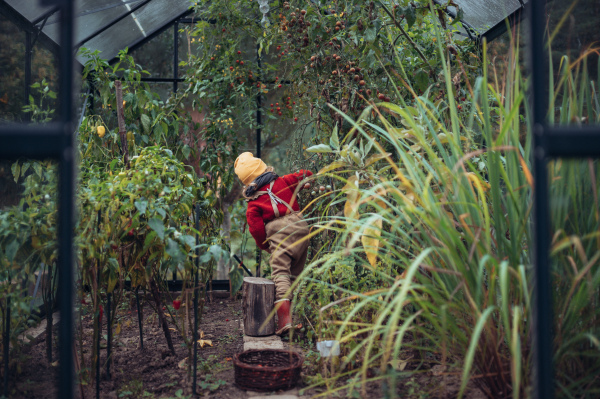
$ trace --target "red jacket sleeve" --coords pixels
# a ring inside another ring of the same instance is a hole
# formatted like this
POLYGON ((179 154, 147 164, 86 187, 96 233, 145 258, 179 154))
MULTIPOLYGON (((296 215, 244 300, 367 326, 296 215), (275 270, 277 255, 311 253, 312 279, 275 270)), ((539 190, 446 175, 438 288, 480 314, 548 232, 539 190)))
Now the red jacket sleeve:
POLYGON ((250 202, 247 209, 246 215, 250 232, 255 240, 258 247, 264 250, 268 250, 269 246, 268 242, 266 242, 266 232, 261 210, 259 206, 254 205, 250 202))
POLYGON ((289 174, 282 177, 285 183, 289 186, 292 191, 296 188, 297 184, 305 178, 311 176, 312 176, 312 172, 309 170, 299 170, 297 173, 289 174))

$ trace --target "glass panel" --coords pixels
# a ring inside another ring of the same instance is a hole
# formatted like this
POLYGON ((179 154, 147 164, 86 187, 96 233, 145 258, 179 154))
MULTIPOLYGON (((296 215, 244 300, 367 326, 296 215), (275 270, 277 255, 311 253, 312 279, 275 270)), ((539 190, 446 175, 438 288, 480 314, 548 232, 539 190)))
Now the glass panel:
MULTIPOLYGON (((81 0, 76 2, 75 35, 74 42, 78 43, 125 14, 131 9, 138 5, 142 0, 129 1, 125 2, 112 0, 98 1, 81 0)), ((44 32, 48 34, 52 39, 58 42, 59 38, 59 14, 57 13, 49 18, 44 28, 44 32)))
POLYGON ((25 100, 25 32, 12 23, 7 17, 0 13, 0 43, 2 43, 0 54, 0 122, 14 121, 20 120, 22 110, 25 100))
MULTIPOLYGON (((109 29, 96 37, 85 43, 86 47, 102 51, 103 58, 110 59, 117 55, 119 51, 127 47, 132 47, 153 33, 187 12, 190 3, 186 0, 167 1, 165 0, 154 0, 117 23, 109 29)), ((85 60, 80 59, 81 63, 85 60)))
POLYGON ((7 319, 10 319, 9 332, 11 343, 8 393, 13 397, 31 397, 56 396, 56 375, 52 366, 58 359, 58 335, 55 329, 47 329, 47 325, 56 325, 58 318, 56 297, 57 291, 57 206, 58 166, 56 162, 22 159, 18 161, 0 161, 0 319, 2 330, 6 331, 7 319))
POLYGON ((12 0, 6 0, 6 3, 22 15, 29 21, 34 21, 36 20, 52 9, 52 7, 48 6, 44 7, 40 6, 40 1, 34 1, 12 0))
MULTIPOLYGON (((102 51, 102 58, 111 59, 117 55, 120 50, 134 45, 152 34, 162 27, 170 23, 187 12, 190 5, 189 0, 153 0, 147 3, 133 13, 127 14, 133 9, 141 4, 144 0, 78 0, 76 4, 76 13, 75 42, 78 43, 97 32, 122 16, 128 15, 108 29, 83 44, 86 48, 102 51)), ((42 8, 37 5, 39 1, 25 1, 9 0, 8 4, 30 21, 34 21, 51 9, 51 7, 42 8)), ((59 14, 55 13, 50 16, 44 27, 43 32, 55 42, 59 41, 59 14)), ((79 57, 79 61, 84 63, 85 59, 79 57)))
POLYGON ((150 77, 172 78, 173 74, 173 28, 169 28, 164 31, 140 47, 130 52, 136 63, 142 66, 146 71, 150 72, 150 77))
POLYGON ((150 89, 151 92, 156 93, 160 96, 161 101, 166 101, 171 95, 173 91, 173 83, 169 82, 148 82, 150 89))
POLYGON ((600 239, 598 235, 600 228, 599 198, 600 178, 600 162, 596 160, 563 160, 559 159, 549 164, 551 232, 552 242, 551 248, 552 286, 554 309, 554 362, 556 380, 555 390, 557 397, 593 397, 600 388, 600 382, 597 378, 600 372, 600 353, 597 345, 600 338, 600 281, 598 277, 600 270, 600 239))
POLYGON ((598 55, 595 46, 600 40, 600 31, 597 25, 600 18, 600 3, 596 0, 585 0, 571 1, 549 1, 547 7, 549 18, 550 46, 552 55, 550 68, 553 73, 552 92, 549 106, 552 111, 549 116, 551 122, 558 124, 570 124, 577 125, 596 124, 600 122, 600 111, 598 85, 600 78, 600 70, 598 66, 598 55))
POLYGON ((517 10, 521 5, 519 0, 488 0, 484 1, 478 0, 454 0, 464 14, 463 20, 469 24, 480 33, 484 33, 492 27, 503 20, 517 10))

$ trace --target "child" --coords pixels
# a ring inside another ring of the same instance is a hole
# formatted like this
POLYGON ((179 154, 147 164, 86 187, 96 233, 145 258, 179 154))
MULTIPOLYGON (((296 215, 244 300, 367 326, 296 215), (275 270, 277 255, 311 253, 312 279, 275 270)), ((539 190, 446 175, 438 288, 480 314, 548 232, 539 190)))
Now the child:
POLYGON ((288 291, 291 285, 291 279, 299 275, 303 270, 307 255, 309 240, 293 245, 309 234, 309 228, 299 212, 299 206, 296 200, 296 188, 303 178, 312 175, 310 171, 301 170, 296 173, 279 177, 260 159, 255 157, 249 152, 243 152, 236 160, 234 166, 236 174, 244 185, 243 195, 248 203, 246 215, 250 232, 254 238, 258 247, 271 253, 270 264, 272 268, 272 277, 276 287, 276 299, 275 303, 278 319, 276 334, 282 335, 291 329, 290 299, 291 295, 288 291))

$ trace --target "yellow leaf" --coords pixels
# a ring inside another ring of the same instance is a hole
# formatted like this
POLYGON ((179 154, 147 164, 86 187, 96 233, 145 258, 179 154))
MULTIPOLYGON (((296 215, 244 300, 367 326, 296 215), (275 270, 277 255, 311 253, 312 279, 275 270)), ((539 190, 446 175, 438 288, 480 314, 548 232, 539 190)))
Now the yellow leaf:
POLYGON ((356 195, 351 195, 349 194, 344 206, 344 213, 345 217, 353 219, 355 218, 354 215, 355 215, 357 210, 358 204, 356 200, 356 195))
POLYGON ((525 175, 527 181, 530 186, 533 186, 533 177, 523 157, 519 155, 519 160, 525 175))
POLYGON ((359 204, 359 192, 357 188, 358 184, 358 180, 356 176, 351 176, 348 180, 346 184, 343 189, 347 196, 347 200, 344 206, 344 215, 348 218, 355 219, 359 204))
POLYGON ((472 185, 476 186, 477 189, 481 191, 486 192, 491 188, 490 184, 481 179, 480 176, 472 172, 468 172, 467 176, 472 185))
POLYGON ((204 346, 208 346, 212 347, 213 345, 211 340, 208 340, 200 339, 197 341, 202 349, 204 346))
POLYGON ((122 324, 118 323, 115 329, 115 334, 118 335, 120 334, 121 330, 121 325, 122 324))
POLYGON ((347 166, 348 165, 344 162, 340 161, 334 161, 334 162, 324 167, 320 170, 319 170, 318 174, 322 174, 341 167, 343 166, 347 166))
POLYGON ((392 155, 390 154, 392 153, 380 153, 370 156, 365 162, 365 167, 367 167, 373 164, 378 161, 386 158, 392 155))
POLYGON ((379 237, 381 236, 382 222, 382 218, 376 218, 371 225, 364 230, 364 234, 362 235, 361 240, 363 246, 368 260, 372 267, 376 266, 377 259, 380 242, 379 237))

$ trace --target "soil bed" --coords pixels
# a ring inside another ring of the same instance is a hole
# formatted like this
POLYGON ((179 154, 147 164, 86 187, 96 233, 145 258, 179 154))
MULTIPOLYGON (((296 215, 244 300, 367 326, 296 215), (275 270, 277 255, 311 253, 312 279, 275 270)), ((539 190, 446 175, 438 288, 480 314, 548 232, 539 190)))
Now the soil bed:
MULTIPOLYGON (((100 398, 189 398, 191 393, 191 379, 187 375, 186 360, 188 353, 181 336, 174 328, 171 318, 167 317, 176 354, 172 355, 168 349, 163 330, 159 325, 157 315, 148 302, 142 301, 143 310, 144 350, 140 349, 138 324, 135 300, 133 295, 120 306, 116 318, 113 339, 111 378, 106 377, 106 317, 104 317, 101 345, 101 369, 100 398)), ((235 385, 232 359, 235 353, 243 352, 241 300, 215 297, 213 301, 206 304, 199 328, 204 334, 202 339, 211 341, 212 346, 198 347, 198 369, 197 386, 199 397, 242 399, 266 394, 254 393, 239 389, 235 385)), ((10 398, 56 398, 57 363, 47 364, 45 340, 41 339, 38 343, 12 356, 10 398)), ((432 398, 455 398, 460 386, 460 377, 437 366, 402 381, 397 388, 400 397, 417 398, 421 387, 428 387, 432 398)), ((314 376, 324 371, 314 350, 303 348, 297 343, 284 342, 284 348, 299 351, 303 349, 305 360, 303 369, 304 381, 300 383, 299 390, 314 381, 314 376)), ((82 309, 84 373, 89 373, 93 331, 93 317, 88 304, 82 309)), ((76 388, 77 397, 95 398, 95 378, 88 379, 88 383, 76 388)), ((367 398, 378 398, 384 396, 379 382, 369 382, 365 393, 367 398)), ((485 396, 470 383, 465 395, 466 399, 481 399, 485 396)), ((304 397, 310 397, 324 392, 324 387, 305 390, 304 397)), ((344 389, 329 397, 347 397, 344 389)), ((53 361, 58 358, 56 344, 53 350, 53 361)), ((185 314, 185 304, 181 304, 180 314, 185 314)), ((79 342, 76 343, 78 359, 80 355, 79 342)))
MULTIPOLYGON (((111 379, 106 378, 106 317, 104 317, 101 344, 101 369, 100 398, 163 398, 176 397, 179 390, 181 398, 191 394, 191 384, 184 365, 189 354, 181 336, 174 328, 170 316, 168 319, 176 355, 172 356, 168 349, 163 331, 159 325, 157 316, 148 303, 142 301, 143 311, 144 351, 140 349, 139 330, 134 295, 118 311, 113 333, 111 379)), ((197 382, 199 395, 217 398, 234 398, 247 397, 246 392, 236 388, 234 384, 232 358, 234 354, 243 350, 243 341, 241 328, 241 301, 215 297, 213 302, 207 302, 199 328, 204 334, 203 340, 211 340, 212 346, 198 347, 198 375, 197 382)), ((15 358, 11 373, 10 398, 56 398, 57 364, 49 365, 46 359, 46 347, 43 339, 15 358)), ((93 335, 93 318, 89 309, 84 306, 82 319, 83 335, 84 370, 90 367, 90 358, 93 335)), ((89 384, 83 386, 84 398, 95 398, 95 387, 93 378, 89 384)), ((59 357, 56 344, 53 350, 53 361, 59 357)), ((183 303, 180 310, 184 315, 185 308, 183 303)), ((78 386, 75 391, 79 394, 81 390, 78 386)), ((77 353, 79 357, 79 346, 77 341, 77 353)))

